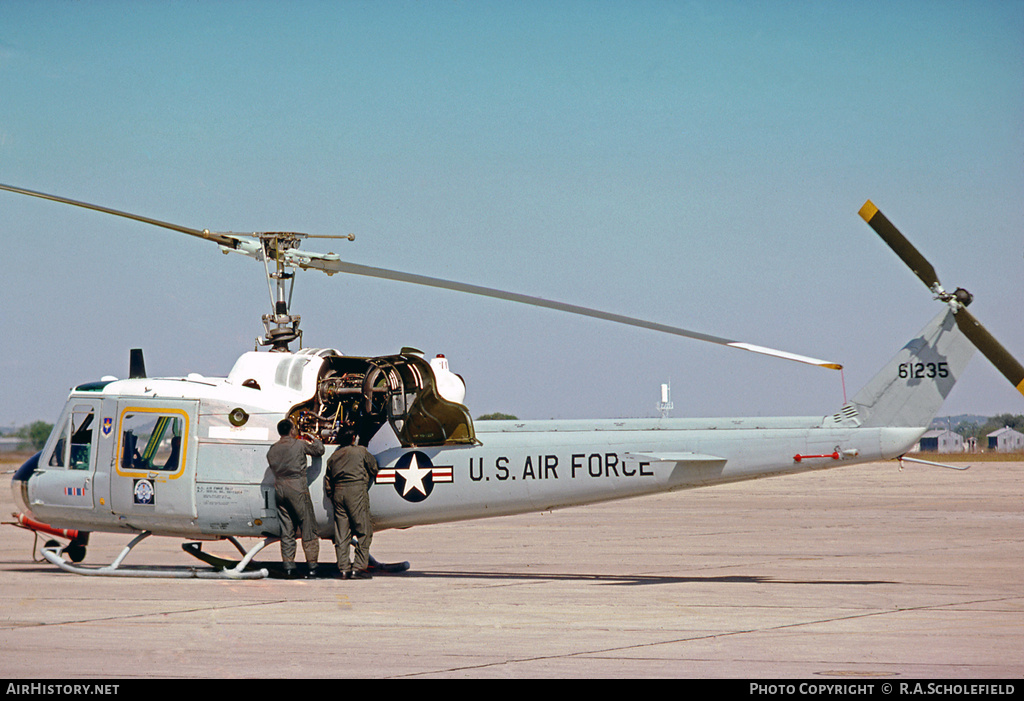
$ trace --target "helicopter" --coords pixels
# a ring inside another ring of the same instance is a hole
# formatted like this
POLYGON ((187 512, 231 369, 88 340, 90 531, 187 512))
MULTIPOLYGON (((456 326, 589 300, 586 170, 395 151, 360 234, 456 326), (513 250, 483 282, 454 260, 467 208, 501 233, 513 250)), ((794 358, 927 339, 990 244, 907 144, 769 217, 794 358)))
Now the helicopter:
MULTIPOLYGON (((965 309, 973 298, 966 290, 944 291, 932 266, 869 199, 859 214, 927 286, 944 307, 866 386, 829 416, 712 419, 499 420, 474 423, 465 404, 466 384, 442 355, 428 360, 417 348, 377 357, 350 357, 330 348, 303 348, 299 316, 292 313, 291 299, 298 270, 353 274, 485 296, 657 331, 839 371, 837 363, 538 297, 343 261, 339 255, 302 250, 302 240, 316 236, 292 232, 233 233, 194 229, 56 195, 0 184, 2 190, 123 217, 211 241, 225 253, 238 253, 262 262, 272 302, 257 349, 242 354, 226 376, 149 377, 141 348, 130 350, 128 378, 107 377, 75 387, 43 448, 16 470, 11 483, 17 507, 13 525, 69 542, 50 541, 40 550, 45 559, 65 571, 82 575, 249 579, 273 576, 274 564, 253 559, 280 536, 273 480, 265 458, 279 420, 287 416, 304 435, 321 439, 327 451, 309 467, 309 486, 322 539, 332 537, 332 507, 319 478, 344 432, 354 432, 380 465, 369 500, 375 531, 540 511, 895 458, 949 467, 904 456, 925 431, 977 348, 1024 394, 1024 367, 965 309), (183 549, 207 567, 121 567, 129 552, 152 535, 184 539, 183 549), (109 532, 134 536, 117 558, 106 566, 82 565, 91 532, 109 532), (227 559, 202 550, 208 541, 225 541, 237 548, 240 559, 227 559)), ((371 570, 404 572, 410 563, 380 563, 371 558, 371 570)))

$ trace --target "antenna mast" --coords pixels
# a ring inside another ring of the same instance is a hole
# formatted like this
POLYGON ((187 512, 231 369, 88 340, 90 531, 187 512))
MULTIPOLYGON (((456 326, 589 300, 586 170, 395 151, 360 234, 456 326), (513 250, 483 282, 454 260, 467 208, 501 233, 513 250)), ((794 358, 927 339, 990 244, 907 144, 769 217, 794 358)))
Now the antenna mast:
POLYGON ((658 405, 659 410, 662 418, 666 418, 668 414, 673 408, 673 404, 671 400, 671 380, 670 382, 661 384, 661 400, 658 405))

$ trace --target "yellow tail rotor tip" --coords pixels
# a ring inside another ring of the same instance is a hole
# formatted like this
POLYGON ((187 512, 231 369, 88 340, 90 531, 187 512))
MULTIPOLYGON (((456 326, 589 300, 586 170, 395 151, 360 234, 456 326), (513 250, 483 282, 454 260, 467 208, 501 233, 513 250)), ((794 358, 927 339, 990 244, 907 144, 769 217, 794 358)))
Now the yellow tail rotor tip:
POLYGON ((865 203, 859 211, 860 216, 867 222, 869 222, 879 210, 869 199, 865 203))

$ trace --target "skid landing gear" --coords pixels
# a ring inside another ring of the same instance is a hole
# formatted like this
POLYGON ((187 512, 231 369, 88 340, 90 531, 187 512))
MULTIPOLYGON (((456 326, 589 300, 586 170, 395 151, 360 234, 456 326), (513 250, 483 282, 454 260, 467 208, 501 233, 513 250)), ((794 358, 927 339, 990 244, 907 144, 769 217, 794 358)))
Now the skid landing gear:
MULTIPOLYGON (((271 578, 285 578, 284 564, 279 562, 265 563, 253 563, 250 558, 239 561, 219 557, 202 551, 202 542, 182 543, 183 550, 194 557, 214 567, 233 571, 250 567, 259 567, 271 578)), ((380 563, 371 556, 368 569, 373 574, 396 574, 404 572, 411 568, 408 561, 393 563, 380 563)), ((321 578, 330 578, 336 576, 336 569, 333 563, 320 563, 316 577, 321 578)), ((297 574, 301 577, 308 573, 305 563, 297 563, 297 574)), ((243 555, 247 554, 243 547, 233 538, 227 538, 243 555)), ((263 545, 279 540, 275 538, 269 538, 263 545)))
MULTIPOLYGON (((277 537, 267 537, 247 550, 233 537, 227 539, 243 556, 238 560, 224 558, 203 552, 201 542, 182 543, 182 550, 212 567, 212 569, 193 567, 137 567, 123 568, 122 563, 133 549, 153 533, 146 531, 136 536, 109 565, 100 567, 79 565, 80 555, 74 548, 63 547, 56 541, 48 541, 40 551, 44 558, 64 571, 75 574, 89 576, 221 579, 235 580, 248 579, 260 579, 285 576, 283 566, 280 562, 263 564, 254 562, 253 558, 267 546, 278 541, 277 537), (65 554, 73 560, 69 562, 64 556, 65 554)), ((371 557, 369 569, 373 574, 394 574, 407 571, 410 566, 408 562, 392 563, 380 563, 371 557)), ((320 569, 319 577, 333 577, 335 567, 325 564, 320 569)), ((299 562, 300 574, 306 574, 305 564, 299 562)))
POLYGON ((407 560, 399 563, 380 563, 370 556, 368 570, 373 574, 395 574, 404 572, 408 570, 411 565, 407 560))
POLYGON ((64 571, 80 575, 101 576, 176 578, 231 579, 259 579, 268 577, 267 569, 251 570, 246 569, 255 555, 267 545, 278 539, 269 537, 244 553, 245 557, 231 568, 216 568, 212 570, 193 568, 166 567, 135 567, 128 569, 122 569, 121 564, 133 548, 153 533, 146 531, 135 537, 111 564, 104 567, 86 567, 69 562, 63 558, 59 547, 44 546, 41 551, 44 558, 64 571))

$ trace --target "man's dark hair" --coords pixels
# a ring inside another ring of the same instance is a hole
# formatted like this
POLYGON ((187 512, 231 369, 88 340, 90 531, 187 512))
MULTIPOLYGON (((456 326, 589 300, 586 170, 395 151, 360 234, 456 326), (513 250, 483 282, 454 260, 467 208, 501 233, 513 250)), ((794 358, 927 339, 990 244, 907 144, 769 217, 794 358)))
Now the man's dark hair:
POLYGON ((340 433, 339 440, 339 445, 343 446, 347 446, 352 444, 357 435, 356 432, 350 429, 345 429, 340 433))
POLYGON ((289 435, 292 431, 293 426, 292 422, 288 419, 284 419, 279 421, 277 425, 277 429, 280 436, 284 437, 289 435))

